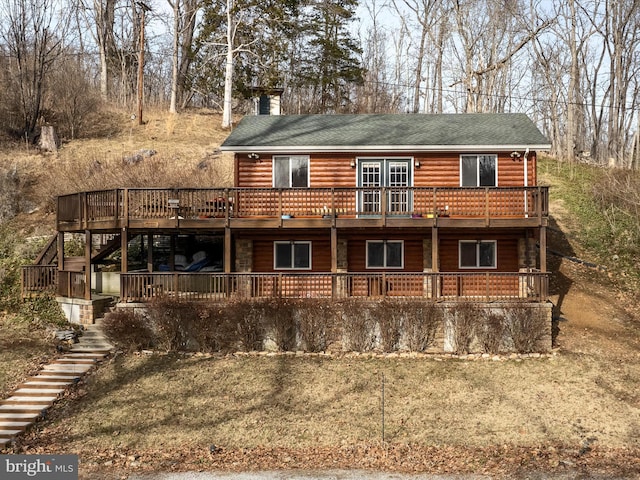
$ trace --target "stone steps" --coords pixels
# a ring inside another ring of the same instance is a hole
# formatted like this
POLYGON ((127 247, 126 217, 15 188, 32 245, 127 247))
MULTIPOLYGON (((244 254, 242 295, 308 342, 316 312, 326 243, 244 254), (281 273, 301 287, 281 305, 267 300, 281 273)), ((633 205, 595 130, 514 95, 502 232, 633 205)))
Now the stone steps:
POLYGON ((28 378, 20 384, 10 397, 0 401, 0 451, 11 443, 15 437, 25 431, 43 415, 71 385, 75 384, 78 380, 112 352, 115 348, 103 337, 99 324, 88 326, 83 335, 79 337, 79 343, 73 344, 67 353, 50 363, 42 367, 38 373, 28 378))

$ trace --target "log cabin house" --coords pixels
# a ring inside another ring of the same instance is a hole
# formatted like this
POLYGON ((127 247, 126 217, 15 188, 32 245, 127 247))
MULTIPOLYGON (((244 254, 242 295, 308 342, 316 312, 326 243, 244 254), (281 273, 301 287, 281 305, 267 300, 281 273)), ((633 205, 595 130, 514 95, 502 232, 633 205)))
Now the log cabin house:
POLYGON ((221 145, 221 150, 234 153, 234 187, 201 189, 131 188, 77 193, 57 198, 57 234, 38 258, 37 265, 23 268, 23 295, 53 287, 69 316, 90 323, 100 309, 98 293, 114 294, 122 304, 142 303, 156 296, 170 294, 197 300, 218 300, 235 297, 417 297, 437 301, 471 300, 481 302, 521 301, 547 303, 546 229, 548 218, 548 188, 537 184, 537 151, 548 150, 551 145, 526 114, 355 115, 245 116, 221 145), (65 259, 64 244, 68 232, 85 235, 85 255, 65 259), (115 261, 111 273, 98 266, 115 261))

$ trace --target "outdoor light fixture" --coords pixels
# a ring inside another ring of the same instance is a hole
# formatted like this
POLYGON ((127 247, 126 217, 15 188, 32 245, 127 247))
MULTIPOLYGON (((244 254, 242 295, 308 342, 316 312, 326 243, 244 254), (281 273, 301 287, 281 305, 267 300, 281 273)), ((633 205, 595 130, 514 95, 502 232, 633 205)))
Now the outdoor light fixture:
POLYGON ((249 153, 248 156, 249 159, 253 160, 257 160, 261 157, 256 153, 249 153))
POLYGON ((415 168, 420 168, 421 164, 419 160, 415 160, 414 164, 415 168))
POLYGON ((510 156, 513 160, 520 159, 521 157, 521 153, 517 151, 513 151, 510 155, 510 156))
POLYGON ((356 167, 356 163, 355 159, 352 159, 350 163, 351 168, 355 168, 356 167))

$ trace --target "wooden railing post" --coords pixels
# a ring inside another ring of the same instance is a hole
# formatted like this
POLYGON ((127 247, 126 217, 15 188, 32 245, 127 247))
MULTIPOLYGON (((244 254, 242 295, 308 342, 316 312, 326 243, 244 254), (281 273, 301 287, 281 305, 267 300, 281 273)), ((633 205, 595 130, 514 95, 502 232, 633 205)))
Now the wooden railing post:
POLYGON ((79 222, 82 228, 86 229, 88 220, 87 215, 87 192, 82 192, 84 193, 79 194, 78 198, 79 204, 79 222))
POLYGON ((538 224, 542 226, 542 209, 543 211, 542 204, 542 189, 539 185, 538 187, 538 191, 536 204, 538 220, 538 224))
POLYGON ((432 204, 431 213, 433 214, 434 218, 434 226, 437 222, 437 217, 438 213, 437 208, 438 210, 437 203, 437 188, 435 187, 433 188, 432 199, 432 204))
POLYGON ((130 189, 126 188, 122 190, 123 200, 123 215, 125 223, 125 227, 127 227, 128 229, 129 223, 129 190, 130 189))
POLYGON ((490 223, 490 191, 489 187, 485 187, 485 225, 488 227, 490 223))
POLYGON ((336 193, 334 188, 333 187, 330 189, 331 199, 331 210, 330 210, 332 221, 332 227, 334 227, 335 229, 336 223, 337 212, 336 207, 336 201, 335 197, 336 193))
POLYGON ((231 208, 231 203, 229 195, 229 189, 225 188, 223 193, 225 202, 224 201, 225 209, 225 226, 229 225, 230 212, 231 208))
POLYGON ((382 272, 381 284, 382 296, 385 297, 387 296, 387 287, 386 272, 382 272))
POLYGON ((386 187, 382 187, 380 190, 380 205, 382 220, 382 225, 386 227, 386 216, 388 208, 387 197, 387 191, 386 187))
POLYGON ((485 291, 486 299, 487 303, 490 299, 490 276, 489 272, 485 272, 485 286, 486 290, 485 291))

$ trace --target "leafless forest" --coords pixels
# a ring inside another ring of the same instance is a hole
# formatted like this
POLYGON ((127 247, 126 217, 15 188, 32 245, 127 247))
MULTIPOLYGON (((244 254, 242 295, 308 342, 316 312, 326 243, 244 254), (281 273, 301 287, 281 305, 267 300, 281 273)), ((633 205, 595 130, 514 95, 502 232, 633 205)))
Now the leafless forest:
POLYGON ((229 126, 232 113, 242 114, 253 107, 249 100, 263 89, 282 88, 282 113, 384 113, 527 112, 552 141, 554 156, 571 161, 580 158, 596 164, 637 169, 638 102, 640 98, 640 2, 628 0, 59 0, 0 0, 0 129, 7 135, 33 142, 43 124, 53 124, 64 139, 91 135, 96 116, 112 107, 140 116, 143 105, 175 112, 190 108, 209 108, 223 112, 223 126, 229 126))

